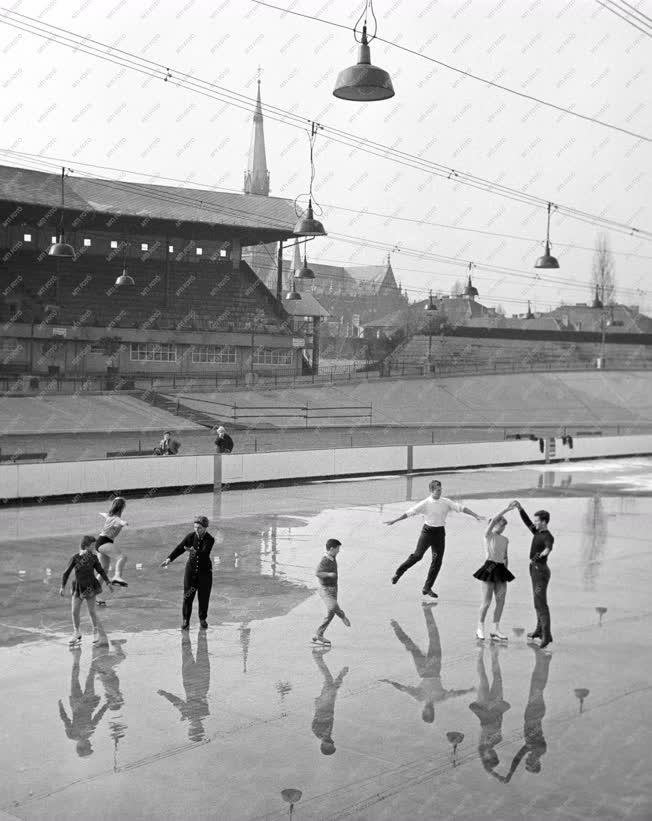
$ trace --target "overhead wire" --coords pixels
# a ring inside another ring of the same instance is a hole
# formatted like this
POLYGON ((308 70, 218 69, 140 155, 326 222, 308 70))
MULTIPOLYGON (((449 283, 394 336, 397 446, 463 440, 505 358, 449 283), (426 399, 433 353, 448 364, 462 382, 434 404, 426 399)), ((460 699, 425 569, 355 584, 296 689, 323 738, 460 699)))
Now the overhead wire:
MULTIPOLYGON (((421 52, 390 40, 384 39, 376 34, 375 39, 392 47, 436 64, 457 73, 532 102, 549 107, 568 115, 573 116, 600 126, 615 130, 625 134, 652 143, 652 138, 632 131, 623 127, 597 119, 565 107, 506 86, 426 55, 421 52)), ((250 0, 255 4, 331 26, 351 31, 350 26, 283 7, 261 0, 250 0)))
MULTIPOLYGON (((640 18, 612 0, 595 0, 598 4, 635 28, 642 33, 652 37, 652 20, 642 13, 640 18)), ((631 4, 624 4, 628 6, 631 4)))
MULTIPOLYGON (((192 185, 199 192, 198 186, 209 191, 242 194, 242 190, 193 181, 159 174, 153 175, 149 173, 117 167, 85 162, 78 159, 71 161, 67 158, 53 157, 48 155, 23 152, 12 149, 0 148, 0 152, 11 156, 32 158, 44 161, 48 160, 68 166, 72 165, 81 166, 148 178, 149 184, 154 184, 154 180, 180 183, 184 186, 192 185)), ((333 203, 324 203, 323 208, 331 209, 355 214, 359 216, 371 216, 393 221, 405 222, 419 225, 480 234, 486 236, 543 245, 544 241, 537 237, 528 237, 466 226, 435 222, 424 218, 382 213, 364 208, 353 208, 333 203)), ((557 248, 566 248, 594 253, 596 248, 557 241, 553 244, 557 248)), ((625 256, 629 258, 652 260, 652 256, 639 254, 632 252, 610 249, 610 253, 616 256, 625 256)), ((254 194, 248 196, 258 196, 254 194)))
MULTIPOLYGON (((205 201, 184 195, 181 191, 177 192, 164 191, 156 192, 149 190, 145 196, 152 199, 171 204, 199 208, 207 214, 214 214, 222 216, 226 213, 236 219, 246 216, 251 218, 251 212, 228 206, 213 207, 205 201)), ((522 270, 480 262, 474 264, 479 269, 527 280, 546 287, 561 286, 571 289, 584 291, 585 287, 578 284, 576 279, 571 280, 548 273, 544 281, 539 273, 526 272, 522 270)), ((402 246, 400 250, 403 254, 427 261, 443 263, 464 268, 468 267, 469 260, 402 246)), ((330 237, 346 244, 379 249, 388 252, 396 247, 390 243, 363 237, 331 232, 330 237)), ((133 183, 111 180, 105 180, 80 172, 81 178, 108 190, 123 193, 131 187, 133 183)), ((278 227, 278 221, 264 215, 255 216, 262 221, 267 220, 271 227, 278 227)), ((34 164, 55 167, 54 163, 37 157, 33 159, 34 164)), ((632 289, 620 288, 621 293, 631 293, 637 296, 641 295, 641 289, 632 289)), ((427 274, 431 272, 421 272, 427 274)))
MULTIPOLYGON (((203 95, 251 112, 255 109, 256 101, 249 97, 175 70, 173 75, 170 68, 114 47, 98 44, 112 52, 126 54, 128 58, 124 64, 108 58, 106 53, 88 50, 89 45, 98 42, 48 24, 38 23, 43 26, 70 34, 79 40, 59 36, 62 40, 55 40, 51 31, 26 24, 20 25, 13 19, 5 16, 0 18, 6 24, 69 47, 74 46, 76 51, 84 51, 92 56, 144 73, 149 77, 157 77, 172 85, 184 87, 203 95), (139 61, 148 66, 145 71, 134 62, 139 61), (187 78, 182 83, 176 78, 187 78)), ((548 200, 489 180, 424 159, 368 139, 359 137, 323 124, 318 124, 332 142, 355 148, 378 157, 474 188, 525 204, 547 207, 548 200)), ((621 222, 555 202, 555 207, 560 213, 586 223, 599 225, 627 234, 652 240, 652 233, 621 222)), ((304 129, 313 121, 272 105, 266 104, 267 117, 283 124, 304 129)), ((18 15, 28 20, 33 20, 23 15, 18 15)))

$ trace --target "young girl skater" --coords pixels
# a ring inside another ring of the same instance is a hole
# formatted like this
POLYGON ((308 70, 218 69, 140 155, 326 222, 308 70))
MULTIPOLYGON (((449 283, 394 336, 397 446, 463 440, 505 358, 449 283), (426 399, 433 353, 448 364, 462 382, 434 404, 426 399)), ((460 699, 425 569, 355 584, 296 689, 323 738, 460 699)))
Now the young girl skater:
MULTIPOLYGON (((96 549, 99 555, 100 562, 107 575, 109 571, 114 542, 124 526, 129 523, 121 518, 126 505, 126 500, 118 495, 113 501, 108 513, 99 513, 105 520, 96 543, 96 549)), ((122 573, 128 558, 120 551, 117 554, 112 582, 122 587, 129 586, 122 577, 122 573)), ((106 601, 98 599, 98 604, 105 605, 106 601)))
POLYGON ((96 612, 96 594, 101 591, 101 586, 95 576, 96 571, 105 581, 110 591, 113 585, 92 549, 96 541, 94 536, 84 535, 81 540, 79 552, 72 557, 63 575, 60 590, 60 596, 64 596, 65 586, 70 575, 75 569, 75 579, 72 584, 72 610, 73 636, 69 643, 70 647, 77 647, 81 644, 80 615, 82 600, 86 601, 89 614, 94 630, 94 644, 99 645, 108 644, 108 639, 96 612))
POLYGON ((516 577, 507 569, 508 558, 507 554, 508 539, 502 534, 507 524, 504 514, 513 509, 516 505, 512 502, 508 507, 491 519, 485 533, 486 562, 472 575, 482 582, 483 596, 479 614, 479 619, 476 635, 479 640, 485 640, 484 626, 485 618, 493 597, 495 597, 494 628, 489 635, 491 639, 506 641, 508 637, 502 634, 500 630, 500 621, 505 602, 507 583, 516 577))

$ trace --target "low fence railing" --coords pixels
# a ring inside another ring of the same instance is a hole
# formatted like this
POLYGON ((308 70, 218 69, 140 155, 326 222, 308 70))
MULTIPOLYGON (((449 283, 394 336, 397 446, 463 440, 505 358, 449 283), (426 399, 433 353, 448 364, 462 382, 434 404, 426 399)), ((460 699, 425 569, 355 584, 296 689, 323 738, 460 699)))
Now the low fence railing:
POLYGON ((235 403, 225 403, 218 400, 210 400, 195 396, 191 397, 177 394, 172 401, 176 400, 175 414, 179 415, 181 409, 193 411, 193 406, 184 403, 189 402, 200 404, 202 413, 214 416, 216 421, 228 422, 247 425, 254 419, 260 427, 260 421, 271 420, 301 420, 307 429, 313 421, 325 419, 340 419, 351 421, 361 420, 368 425, 373 424, 373 405, 338 405, 334 406, 300 405, 239 405, 235 403))
POLYGON ((0 395, 40 395, 52 393, 62 394, 143 390, 175 391, 192 389, 198 391, 267 389, 309 386, 412 376, 428 376, 443 378, 465 375, 477 375, 534 372, 614 370, 652 370, 652 360, 615 359, 608 357, 599 363, 579 360, 466 362, 453 360, 445 363, 414 359, 406 359, 358 366, 348 365, 329 368, 317 374, 304 375, 282 371, 266 374, 237 373, 208 375, 152 374, 125 374, 120 376, 52 377, 45 375, 22 377, 0 374, 0 395))

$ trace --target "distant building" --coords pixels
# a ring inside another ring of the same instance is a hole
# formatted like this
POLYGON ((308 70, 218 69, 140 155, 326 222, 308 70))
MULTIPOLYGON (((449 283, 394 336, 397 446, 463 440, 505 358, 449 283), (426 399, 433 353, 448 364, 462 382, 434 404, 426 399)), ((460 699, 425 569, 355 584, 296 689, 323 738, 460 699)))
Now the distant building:
MULTIPOLYGON (((314 280, 302 282, 301 287, 310 291, 330 314, 327 324, 328 334, 333 337, 361 337, 364 327, 373 319, 381 317, 390 312, 405 308, 408 302, 395 278, 389 256, 384 264, 372 266, 335 266, 307 261, 315 276, 314 280)), ((293 261, 284 260, 284 276, 288 282, 301 263, 296 254, 293 261)))

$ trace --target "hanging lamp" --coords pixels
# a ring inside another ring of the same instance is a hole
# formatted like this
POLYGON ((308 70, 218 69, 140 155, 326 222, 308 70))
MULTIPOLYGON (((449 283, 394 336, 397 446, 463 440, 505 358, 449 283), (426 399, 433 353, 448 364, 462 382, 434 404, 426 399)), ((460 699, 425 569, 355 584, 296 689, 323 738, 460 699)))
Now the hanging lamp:
POLYGON ((360 44, 357 64, 341 71, 338 75, 334 90, 333 95, 340 99, 361 102, 377 101, 392 98, 395 94, 390 76, 385 70, 371 64, 369 42, 375 38, 377 29, 377 22, 373 9, 373 0, 366 0, 364 9, 354 28, 354 39, 360 44), (367 32, 367 15, 369 11, 372 17, 373 33, 368 39, 367 32), (362 31, 358 36, 358 27, 363 20, 362 31))
POLYGON ((327 236, 326 232, 322 223, 314 218, 313 205, 313 184, 315 175, 314 156, 314 145, 318 129, 318 125, 312 121, 309 137, 310 151, 310 182, 309 199, 307 211, 300 215, 297 209, 297 202, 295 199, 295 210, 299 218, 292 232, 297 236, 327 236))
POLYGON ((285 299, 289 301, 293 301, 300 300, 302 299, 301 294, 294 289, 286 294, 285 299))
POLYGON ((61 178, 61 206, 59 226, 56 243, 52 244, 48 250, 48 255, 60 258, 68 258, 75 259, 75 252, 73 246, 65 242, 64 213, 65 198, 64 191, 64 185, 65 167, 62 167, 61 178))
POLYGON ((429 295, 429 301, 425 306, 425 310, 429 312, 433 312, 438 310, 437 306, 434 304, 432 290, 430 290, 429 295))
POLYGON ((127 272, 126 257, 127 253, 127 249, 128 243, 125 243, 123 253, 123 267, 122 274, 118 276, 114 284, 119 287, 128 286, 134 286, 135 282, 134 278, 130 276, 127 272))
POLYGON ((534 267, 540 269, 556 269, 560 268, 559 262, 550 252, 550 244, 549 240, 550 230, 550 218, 552 203, 549 202, 547 208, 547 234, 544 255, 538 258, 535 263, 534 267))
POLYGON ((315 275, 312 269, 309 268, 307 264, 307 258, 306 253, 304 248, 304 255, 303 264, 299 272, 295 272, 294 276, 298 279, 309 280, 315 280, 315 275))

